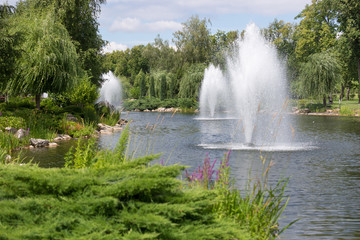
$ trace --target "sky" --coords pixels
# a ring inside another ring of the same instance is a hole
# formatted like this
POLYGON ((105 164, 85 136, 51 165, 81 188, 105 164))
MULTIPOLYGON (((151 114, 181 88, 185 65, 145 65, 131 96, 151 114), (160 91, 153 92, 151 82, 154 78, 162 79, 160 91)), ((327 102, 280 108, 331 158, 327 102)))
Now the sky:
MULTIPOLYGON (((275 18, 291 23, 295 22, 294 17, 303 10, 306 5, 311 3, 311 0, 107 0, 107 3, 101 6, 101 12, 98 19, 100 33, 103 39, 109 43, 103 52, 111 52, 114 50, 124 50, 140 44, 144 44, 153 43, 158 34, 163 40, 168 40, 170 45, 174 45, 172 41, 173 33, 182 29, 182 23, 186 22, 191 16, 197 15, 201 19, 210 19, 211 23, 209 26, 213 35, 217 30, 228 31, 237 30, 241 31, 246 28, 246 25, 253 22, 260 28, 267 27, 275 18)), ((1 5, 6 2, 11 5, 15 5, 18 0, 0 0, 1 5)))

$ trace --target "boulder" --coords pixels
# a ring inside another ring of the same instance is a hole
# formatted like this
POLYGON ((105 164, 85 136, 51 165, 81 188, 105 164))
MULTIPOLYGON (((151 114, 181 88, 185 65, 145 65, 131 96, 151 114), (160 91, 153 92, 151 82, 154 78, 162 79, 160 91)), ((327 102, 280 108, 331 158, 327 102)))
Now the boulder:
POLYGON ((72 138, 72 137, 66 134, 59 134, 56 138, 55 137, 53 141, 56 142, 67 140, 71 140, 72 138))
POLYGON ((113 129, 113 131, 121 131, 124 129, 122 127, 118 126, 114 126, 113 129))
POLYGON ((6 126, 5 131, 8 132, 12 134, 15 134, 17 131, 17 129, 12 127, 7 127, 6 126))
POLYGON ((49 145, 49 140, 43 139, 37 139, 31 138, 30 140, 30 144, 35 147, 37 148, 40 147, 45 147, 49 145))
POLYGON ((106 130, 100 130, 100 134, 109 135, 107 134, 112 134, 113 132, 114 131, 106 130))
POLYGON ((51 147, 56 147, 59 145, 57 143, 51 142, 53 143, 49 143, 48 146, 48 147, 53 148, 51 147))
POLYGON ((124 119, 120 119, 117 124, 122 125, 126 125, 128 122, 128 120, 124 119))
POLYGON ((21 139, 26 136, 26 131, 24 129, 20 129, 15 133, 15 137, 19 139, 21 139))

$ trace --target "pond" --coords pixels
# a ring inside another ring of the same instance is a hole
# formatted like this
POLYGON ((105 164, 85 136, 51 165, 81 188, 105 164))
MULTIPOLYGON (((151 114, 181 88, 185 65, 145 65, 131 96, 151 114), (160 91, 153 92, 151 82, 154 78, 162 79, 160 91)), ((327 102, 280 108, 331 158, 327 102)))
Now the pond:
MULTIPOLYGON (((282 239, 360 239, 360 118, 346 117, 312 116, 300 116, 286 115, 293 123, 294 135, 291 141, 283 146, 275 146, 271 148, 259 148, 236 145, 234 135, 237 120, 231 119, 221 119, 209 121, 199 120, 197 114, 184 114, 132 112, 122 114, 122 117, 132 121, 130 129, 132 133, 129 153, 138 156, 150 153, 163 153, 160 159, 167 164, 180 164, 190 166, 190 171, 202 163, 208 153, 211 160, 221 159, 229 147, 233 148, 230 159, 232 174, 239 188, 243 188, 249 177, 249 172, 254 177, 258 176, 262 170, 260 155, 265 156, 274 163, 270 171, 270 183, 274 184, 278 179, 290 177, 286 192, 291 199, 283 215, 287 218, 281 220, 282 227, 296 219, 300 219, 282 235, 282 239)), ((24 152, 28 156, 35 156, 40 165, 44 167, 63 166, 63 155, 74 142, 66 142, 58 148, 24 152)), ((120 133, 116 133, 112 135, 104 135, 99 138, 99 143, 101 147, 113 148, 119 139, 120 133)))

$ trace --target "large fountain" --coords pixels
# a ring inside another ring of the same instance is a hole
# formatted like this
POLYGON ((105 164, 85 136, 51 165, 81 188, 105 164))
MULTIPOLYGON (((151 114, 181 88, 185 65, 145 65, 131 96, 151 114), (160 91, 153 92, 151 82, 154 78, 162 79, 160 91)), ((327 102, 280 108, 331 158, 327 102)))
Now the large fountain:
POLYGON ((122 94, 122 90, 120 81, 111 71, 107 73, 102 75, 102 77, 104 80, 100 90, 100 96, 97 102, 102 102, 109 105, 113 106, 116 110, 120 110, 121 108, 122 94))
POLYGON ((223 123, 216 127, 218 132, 227 132, 231 127, 230 134, 233 138, 228 140, 232 145, 241 143, 244 146, 275 145, 281 143, 288 142, 291 137, 292 129, 291 125, 284 113, 287 105, 286 77, 283 65, 279 58, 275 47, 264 39, 258 27, 253 23, 248 25, 243 38, 238 40, 232 52, 228 54, 224 69, 211 64, 205 71, 204 77, 200 92, 200 120, 219 120, 223 123), (230 119, 232 119, 233 124, 225 123, 230 119))

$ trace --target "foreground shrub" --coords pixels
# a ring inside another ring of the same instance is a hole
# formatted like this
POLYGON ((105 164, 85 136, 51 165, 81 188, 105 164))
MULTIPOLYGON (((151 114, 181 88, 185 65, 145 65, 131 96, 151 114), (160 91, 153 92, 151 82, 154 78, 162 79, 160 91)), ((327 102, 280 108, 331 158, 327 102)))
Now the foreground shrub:
MULTIPOLYGON (((127 159, 124 155, 126 146, 121 143, 127 140, 125 135, 114 151, 104 151, 87 162, 79 159, 86 155, 79 153, 78 160, 72 159, 73 164, 71 168, 53 169, 43 169, 36 166, 26 165, 21 166, 13 164, 9 165, 0 164, 0 229, 0 239, 7 239, 180 239, 250 239, 250 234, 230 218, 219 218, 211 209, 216 193, 196 187, 184 189, 182 181, 177 178, 185 168, 179 165, 167 166, 148 164, 157 156, 148 156, 132 160, 127 159), (97 164, 101 158, 101 164, 97 164)), ((90 154, 92 147, 84 147, 80 152, 90 154)))
POLYGON ((26 124, 24 119, 20 117, 4 116, 0 116, 0 130, 4 131, 6 127, 12 127, 17 129, 24 128, 26 124))

